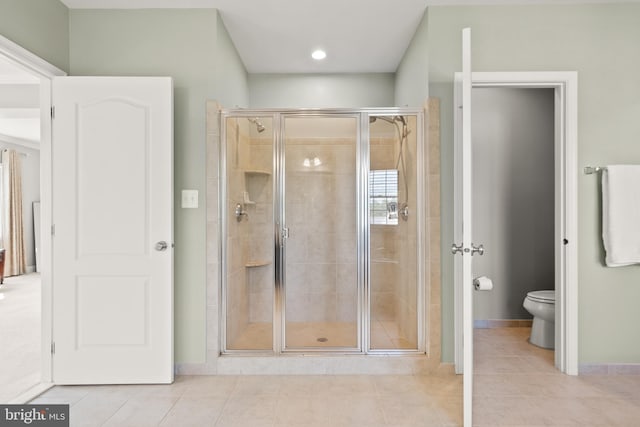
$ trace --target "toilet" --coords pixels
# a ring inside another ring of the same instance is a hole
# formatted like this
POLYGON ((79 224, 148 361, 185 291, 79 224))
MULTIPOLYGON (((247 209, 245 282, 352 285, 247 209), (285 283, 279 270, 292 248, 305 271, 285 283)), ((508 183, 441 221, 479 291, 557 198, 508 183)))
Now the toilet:
POLYGON ((523 303, 523 307, 534 317, 531 332, 530 343, 543 348, 550 349, 554 349, 555 345, 555 290, 541 290, 537 291, 528 292, 526 297, 523 303))

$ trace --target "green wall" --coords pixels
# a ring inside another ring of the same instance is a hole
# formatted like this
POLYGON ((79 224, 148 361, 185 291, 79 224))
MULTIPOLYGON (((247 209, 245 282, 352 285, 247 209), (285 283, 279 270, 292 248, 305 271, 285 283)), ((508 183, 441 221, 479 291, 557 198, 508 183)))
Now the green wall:
POLYGON ((216 74, 215 100, 219 102, 223 107, 232 108, 248 108, 249 98, 248 74, 219 13, 217 15, 217 45, 215 61, 216 68, 216 74))
POLYGON ((345 108, 386 107, 393 106, 394 94, 394 73, 346 73, 324 74, 295 74, 253 74, 249 75, 250 103, 251 108, 345 108))
MULTIPOLYGON (((598 5, 580 5, 449 7, 429 7, 429 94, 441 98, 442 124, 442 182, 443 360, 453 361, 453 259, 448 248, 453 240, 452 218, 453 212, 453 125, 452 84, 453 72, 461 70, 461 28, 469 26, 472 30, 472 62, 474 71, 578 71, 579 133, 578 166, 619 163, 640 163, 640 29, 640 4, 620 4, 598 5)), ((579 197, 579 363, 640 363, 640 310, 636 307, 640 297, 640 266, 617 268, 604 268, 601 239, 599 182, 597 176, 578 175, 579 197)))
POLYGON ((428 10, 426 10, 423 15, 422 19, 396 71, 395 80, 395 105, 401 107, 406 106, 422 108, 429 95, 429 63, 428 40, 428 10))
POLYGON ((58 0, 0 0, 0 34, 64 71, 69 71, 69 48, 68 9, 58 0))
POLYGON ((219 25, 218 12, 213 9, 149 9, 145 10, 70 10, 70 69, 72 75, 129 75, 172 76, 174 81, 175 252, 175 363, 204 363, 206 347, 205 332, 206 324, 206 244, 205 105, 206 99, 216 99, 228 105, 247 105, 246 74, 223 26, 219 25), (180 193, 183 188, 199 190, 199 209, 180 209, 180 193), (224 91, 219 78, 229 77, 224 91), (230 73, 240 73, 230 77, 230 73))

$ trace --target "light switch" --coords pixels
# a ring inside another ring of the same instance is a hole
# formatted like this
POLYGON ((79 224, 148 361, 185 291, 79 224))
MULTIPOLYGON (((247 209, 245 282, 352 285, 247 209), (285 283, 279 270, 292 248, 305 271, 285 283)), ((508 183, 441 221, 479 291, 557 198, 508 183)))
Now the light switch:
POLYGON ((181 207, 184 208, 198 208, 198 190, 182 190, 181 207))

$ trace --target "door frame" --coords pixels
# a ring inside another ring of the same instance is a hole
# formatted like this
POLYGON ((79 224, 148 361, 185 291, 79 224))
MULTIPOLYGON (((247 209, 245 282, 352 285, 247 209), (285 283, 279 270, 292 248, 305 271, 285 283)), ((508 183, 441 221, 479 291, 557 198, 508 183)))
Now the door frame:
MULTIPOLYGON (((555 136, 554 140, 555 162, 555 245, 555 274, 556 280, 555 365, 558 370, 569 375, 578 375, 578 199, 577 178, 578 102, 577 97, 578 74, 574 71, 566 72, 472 72, 472 87, 511 88, 554 88, 555 108, 555 136), (563 239, 568 240, 568 244, 564 244, 563 239)), ((454 274, 455 350, 455 367, 457 373, 462 373, 464 349, 462 344, 464 336, 462 318, 462 278, 456 266, 454 274)), ((461 142, 461 113, 459 108, 454 107, 454 144, 456 152, 461 142)), ((461 105, 462 93, 461 89, 462 73, 455 73, 454 92, 454 106, 461 105)), ((456 183, 454 189, 454 206, 460 206, 462 195, 462 188, 456 183)), ((454 208, 454 222, 461 221, 459 209, 454 208)), ((462 261, 455 257, 456 264, 462 261)), ((455 242, 461 240, 455 235, 455 242)), ((460 171, 454 170, 457 177, 460 171)))
MULTIPOLYGON (((8 39, 0 35, 0 56, 29 73, 40 79, 40 129, 41 133, 40 150, 40 191, 41 213, 41 245, 40 249, 41 291, 41 388, 29 390, 35 396, 52 385, 52 248, 52 235, 45 230, 51 230, 52 224, 52 153, 51 122, 52 116, 51 88, 53 78, 68 74, 48 62, 8 39)), ((31 397, 24 395, 20 396, 20 400, 28 401, 31 397)))

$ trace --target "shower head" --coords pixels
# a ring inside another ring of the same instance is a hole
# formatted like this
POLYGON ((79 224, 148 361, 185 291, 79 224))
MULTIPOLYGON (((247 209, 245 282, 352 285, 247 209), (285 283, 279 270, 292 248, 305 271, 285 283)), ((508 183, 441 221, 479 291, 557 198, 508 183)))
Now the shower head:
POLYGON ((248 118, 247 120, 252 123, 256 125, 256 130, 257 128, 258 133, 262 133, 265 129, 265 126, 257 119, 259 118, 248 118))

